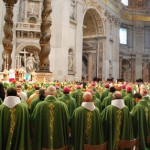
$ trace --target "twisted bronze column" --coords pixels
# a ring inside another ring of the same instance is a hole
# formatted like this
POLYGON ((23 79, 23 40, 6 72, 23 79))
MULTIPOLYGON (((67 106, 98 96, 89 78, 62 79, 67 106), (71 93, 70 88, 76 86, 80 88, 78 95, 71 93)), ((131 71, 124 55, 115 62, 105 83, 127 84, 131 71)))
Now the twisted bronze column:
POLYGON ((51 34, 50 30, 51 24, 51 19, 50 15, 52 11, 51 6, 51 0, 43 0, 43 7, 42 14, 41 18, 42 16, 41 31, 41 35, 40 42, 41 50, 39 54, 40 62, 40 71, 43 72, 49 72, 49 60, 50 46, 50 42, 51 34))
MULTIPOLYGON (((13 47, 12 41, 13 39, 13 31, 12 33, 13 25, 13 19, 12 21, 13 15, 13 8, 15 3, 16 5, 17 1, 18 0, 3 0, 4 4, 5 2, 6 9, 6 13, 4 18, 5 22, 3 29, 4 31, 3 45, 4 49, 3 54, 3 57, 5 53, 6 54, 8 58, 8 62, 6 63, 9 63, 5 65, 7 65, 7 69, 9 69, 11 65, 12 62, 11 55, 13 47)), ((3 58, 4 60, 4 57, 3 58)))

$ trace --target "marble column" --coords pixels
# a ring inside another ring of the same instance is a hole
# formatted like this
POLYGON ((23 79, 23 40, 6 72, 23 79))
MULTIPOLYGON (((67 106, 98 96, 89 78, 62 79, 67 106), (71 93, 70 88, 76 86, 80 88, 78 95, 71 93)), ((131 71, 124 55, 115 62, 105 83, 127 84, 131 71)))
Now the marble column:
POLYGON ((92 81, 92 53, 88 53, 88 81, 92 81))
POLYGON ((148 62, 144 61, 143 68, 143 80, 144 82, 148 82, 148 77, 147 79, 148 75, 147 69, 148 71, 147 67, 147 63, 148 62))
POLYGON ((40 1, 39 12, 39 17, 38 21, 40 24, 41 20, 41 14, 42 10, 41 12, 42 8, 42 1, 40 1))
POLYGON ((50 33, 51 21, 51 17, 50 15, 52 11, 51 4, 51 0, 44 0, 43 3, 42 17, 41 28, 41 35, 40 42, 41 50, 39 55, 40 61, 40 72, 49 72, 49 65, 50 67, 49 61, 50 45, 51 31, 50 33))
POLYGON ((101 79, 102 81, 103 74, 102 70, 103 72, 103 51, 104 39, 98 39, 98 51, 97 55, 98 57, 97 70, 97 77, 101 79))
POLYGON ((123 78, 122 69, 122 57, 120 55, 119 62, 119 78, 122 79, 123 78))
MULTIPOLYGON (((3 46, 4 48, 3 53, 3 57, 5 53, 8 56, 7 69, 9 69, 11 65, 12 62, 11 55, 13 48, 12 39, 13 41, 13 31, 12 33, 13 25, 13 19, 12 21, 13 15, 13 8, 15 3, 16 5, 17 1, 18 0, 3 0, 5 4, 6 8, 6 13, 4 18, 5 22, 3 29, 4 31, 3 46)), ((4 57, 3 58, 4 60, 4 57)))
POLYGON ((133 55, 131 55, 131 82, 135 82, 135 59, 133 55))

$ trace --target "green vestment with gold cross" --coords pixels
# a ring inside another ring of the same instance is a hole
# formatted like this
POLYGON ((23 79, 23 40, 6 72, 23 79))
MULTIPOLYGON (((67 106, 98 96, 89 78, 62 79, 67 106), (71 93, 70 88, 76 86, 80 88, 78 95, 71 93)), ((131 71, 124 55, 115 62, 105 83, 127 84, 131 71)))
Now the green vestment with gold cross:
POLYGON ((99 109, 97 108, 96 108, 92 111, 89 110, 81 106, 82 107, 77 108, 74 112, 71 120, 72 142, 73 147, 74 145, 74 150, 84 150, 84 144, 95 145, 99 145, 104 143, 104 138, 102 126, 102 123, 99 109))
POLYGON ((62 102, 57 100, 56 97, 52 96, 47 96, 44 101, 38 103, 35 108, 32 114, 31 118, 33 133, 33 150, 41 150, 42 148, 49 149, 49 150, 62 148, 68 146, 69 132, 68 134, 69 126, 69 114, 67 106, 62 102))
POLYGON ((3 104, 1 105, 0 106, 0 150, 30 150, 31 148, 30 136, 29 123, 29 114, 27 104, 26 104, 23 102, 18 104, 12 108, 9 108, 3 104))
POLYGON ((103 128, 104 130, 105 140, 108 141, 107 149, 110 150, 116 150, 118 147, 119 140, 129 140, 129 141, 134 139, 133 134, 132 119, 129 110, 126 105, 124 108, 120 109, 112 105, 110 105, 105 108, 102 113, 103 128))

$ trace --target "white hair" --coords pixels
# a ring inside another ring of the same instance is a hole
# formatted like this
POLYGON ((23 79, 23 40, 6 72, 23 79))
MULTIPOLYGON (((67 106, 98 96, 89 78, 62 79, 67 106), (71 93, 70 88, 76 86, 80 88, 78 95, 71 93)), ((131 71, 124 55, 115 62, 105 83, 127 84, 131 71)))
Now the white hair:
POLYGON ((55 87, 51 85, 52 86, 49 86, 46 90, 46 94, 51 95, 56 95, 56 88, 55 87))

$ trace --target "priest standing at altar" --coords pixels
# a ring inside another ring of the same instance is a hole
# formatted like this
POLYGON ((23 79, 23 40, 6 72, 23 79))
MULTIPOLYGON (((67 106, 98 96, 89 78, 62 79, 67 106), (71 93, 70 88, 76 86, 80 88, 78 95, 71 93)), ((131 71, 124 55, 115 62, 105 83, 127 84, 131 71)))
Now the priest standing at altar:
POLYGON ((15 70, 11 67, 9 71, 9 82, 11 82, 15 80, 15 70))

